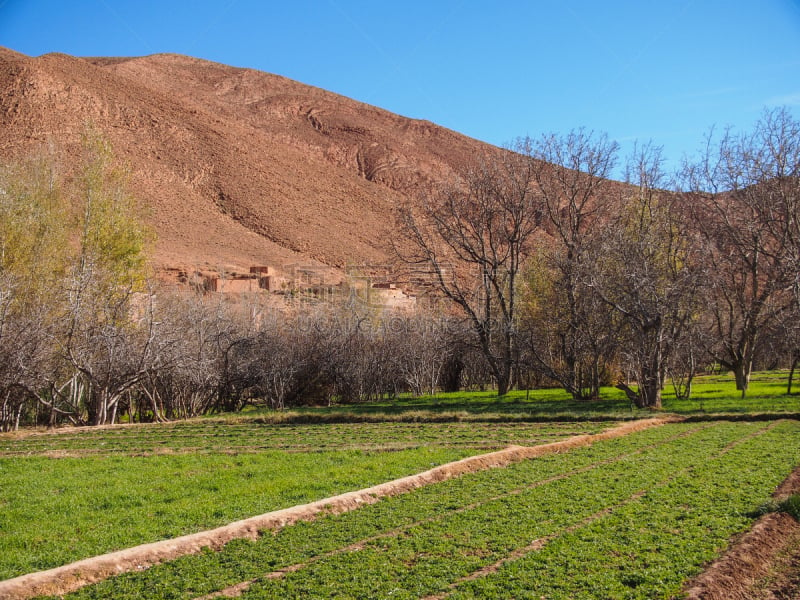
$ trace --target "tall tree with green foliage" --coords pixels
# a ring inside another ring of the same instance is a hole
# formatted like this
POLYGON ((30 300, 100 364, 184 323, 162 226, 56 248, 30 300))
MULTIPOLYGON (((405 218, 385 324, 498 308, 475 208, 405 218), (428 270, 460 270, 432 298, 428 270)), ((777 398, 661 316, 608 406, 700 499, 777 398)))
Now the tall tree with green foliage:
POLYGON ((83 163, 72 184, 79 215, 80 245, 69 275, 64 353, 76 372, 70 385, 70 394, 84 396, 89 423, 96 424, 114 422, 119 402, 128 391, 147 375, 150 361, 155 358, 153 343, 155 324, 151 314, 152 304, 146 287, 147 265, 146 250, 152 235, 141 219, 137 202, 130 192, 127 171, 115 160, 109 141, 89 128, 82 138, 83 163))
POLYGON ((15 284, 14 298, 17 310, 24 310, 25 303, 32 303, 51 292, 54 281, 66 273, 71 249, 69 243, 69 208, 59 180, 55 162, 51 157, 44 155, 8 165, 0 172, 0 273, 7 285, 15 284))
POLYGON ((25 159, 4 166, 0 172, 0 430, 15 429, 19 424, 29 399, 40 395, 46 403, 49 394, 40 392, 48 388, 48 375, 57 365, 55 338, 64 305, 61 284, 69 266, 71 247, 69 243, 69 208, 59 180, 55 160, 48 152, 39 156, 25 159))

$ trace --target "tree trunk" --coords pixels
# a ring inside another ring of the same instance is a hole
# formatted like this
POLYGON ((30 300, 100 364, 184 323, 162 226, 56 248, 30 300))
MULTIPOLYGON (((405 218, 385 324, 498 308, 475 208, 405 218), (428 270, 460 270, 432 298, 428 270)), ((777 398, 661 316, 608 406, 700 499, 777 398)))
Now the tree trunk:
POLYGON ((511 374, 514 367, 514 363, 508 351, 506 355, 500 359, 495 359, 490 365, 494 379, 497 384, 497 396, 506 396, 511 385, 511 374))
POLYGON ((644 408, 640 394, 625 383, 623 382, 618 382, 615 387, 623 391, 631 402, 633 404, 638 408, 644 408))
POLYGON ((736 389, 742 392, 742 398, 744 398, 749 386, 751 371, 750 366, 746 360, 742 359, 735 364, 733 369, 736 385, 736 389))
POLYGON ((104 425, 109 424, 109 413, 110 405, 108 394, 106 390, 90 390, 91 406, 90 415, 90 425, 104 425))
POLYGON ((792 362, 788 378, 787 389, 787 395, 792 395, 792 387, 794 374, 798 363, 800 360, 800 353, 794 353, 792 362))
POLYGON ((510 382, 510 369, 503 369, 496 374, 497 390, 498 396, 505 396, 509 390, 510 382))
POLYGON ((445 365, 442 375, 442 383, 443 391, 448 392, 458 392, 461 388, 461 381, 464 365, 460 358, 455 353, 451 353, 445 365))
POLYGON ((688 374, 686 378, 683 395, 684 399, 690 399, 692 394, 692 386, 694 377, 696 373, 696 363, 693 349, 690 348, 689 353, 689 370, 688 374))
POLYGON ((118 406, 119 406, 119 400, 117 397, 113 403, 113 404, 110 408, 110 414, 107 418, 107 424, 113 424, 116 422, 118 406))
POLYGON ((662 401, 661 397, 662 387, 657 378, 649 378, 644 383, 639 385, 639 391, 643 407, 657 410, 662 408, 662 401))
POLYGON ((662 408, 662 387, 659 382, 658 378, 643 378, 643 382, 639 383, 638 390, 634 390, 624 382, 619 382, 615 387, 623 391, 632 403, 638 408, 648 408, 654 410, 658 410, 662 408))
POLYGON ((18 431, 24 406, 25 405, 21 402, 17 408, 16 415, 14 423, 13 431, 18 431))

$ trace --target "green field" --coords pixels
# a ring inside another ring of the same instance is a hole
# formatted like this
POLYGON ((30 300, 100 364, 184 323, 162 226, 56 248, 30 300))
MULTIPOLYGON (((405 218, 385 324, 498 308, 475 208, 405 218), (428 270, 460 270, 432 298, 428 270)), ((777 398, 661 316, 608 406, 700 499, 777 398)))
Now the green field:
POLYGON ((379 502, 352 512, 292 526, 254 541, 233 541, 222 552, 185 557, 146 571, 116 577, 67 596, 71 598, 196 598, 246 581, 248 585, 241 598, 667 598, 678 593, 683 582, 696 573, 726 545, 729 538, 752 522, 754 511, 767 500, 774 489, 800 461, 800 423, 788 420, 762 423, 718 422, 671 424, 566 453, 530 460, 502 469, 479 472, 379 502))
POLYGON ((125 426, 109 429, 95 429, 65 430, 57 434, 37 433, 18 438, 0 437, 0 458, 41 456, 56 457, 79 456, 148 456, 170 454, 246 454, 277 450, 295 453, 354 450, 379 451, 437 448, 473 450, 498 449, 512 444, 535 445, 566 436, 597 432, 613 426, 615 421, 551 423, 501 423, 467 422, 424 423, 384 422, 379 423, 283 424, 275 425, 254 420, 241 422, 230 420, 200 420, 162 424, 125 426))
MULTIPOLYGON (((282 412, 253 410, 249 416, 258 416, 269 422, 333 422, 337 420, 358 421, 423 421, 430 420, 514 422, 573 421, 646 418, 653 415, 651 411, 635 408, 621 391, 613 387, 602 388, 599 400, 575 401, 562 389, 542 389, 530 391, 511 391, 500 399, 493 391, 444 393, 416 398, 406 397, 380 402, 319 408, 306 408, 282 412)), ((700 376, 696 378, 691 399, 677 399, 669 383, 663 392, 663 412, 698 417, 709 415, 750 415, 764 413, 800 416, 800 393, 786 395, 788 371, 755 372, 745 398, 736 390, 733 376, 729 374, 700 376)), ((795 389, 800 392, 800 382, 796 382, 795 389)))
POLYGON ((85 429, 0 438, 0 580, 115 550, 212 528, 236 520, 388 481, 470 455, 515 444, 534 445, 611 427, 612 422, 533 424, 425 423, 269 425, 261 423, 196 421, 180 423, 126 426, 108 429, 85 429))
MULTIPOLYGON (((694 400, 677 400, 667 392, 664 411, 690 416, 688 422, 667 425, 592 446, 461 477, 347 513, 298 524, 253 541, 236 540, 220 552, 186 557, 141 573, 125 575, 81 590, 74 597, 111 598, 194 598, 248 581, 245 598, 451 597, 456 598, 667 598, 725 546, 729 537, 752 523, 754 509, 766 502, 775 486, 800 464, 800 396, 785 396, 785 373, 761 373, 743 402, 728 376, 704 377, 696 384, 694 400)), ((559 389, 512 393, 501 399, 489 392, 449 394, 360 405, 290 411, 253 410, 184 422, 0 434, 0 580, 115 550, 212 528, 235 520, 373 485, 467 456, 513 445, 536 445, 613 427, 618 421, 653 416, 650 412, 634 410, 618 390, 610 389, 596 402, 572 402, 559 389)))

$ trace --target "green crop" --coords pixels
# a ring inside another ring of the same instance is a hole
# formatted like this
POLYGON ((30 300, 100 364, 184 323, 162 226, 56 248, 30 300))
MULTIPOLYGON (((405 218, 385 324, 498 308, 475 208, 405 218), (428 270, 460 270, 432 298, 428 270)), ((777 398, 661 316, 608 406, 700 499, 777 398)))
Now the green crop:
POLYGON ((257 454, 229 455, 224 454, 135 457, 128 456, 51 459, 32 457, 0 460, 0 580, 30 572, 62 565, 79 559, 130 546, 200 531, 258 514, 311 501, 407 475, 465 456, 464 450, 422 448, 395 452, 336 451, 312 453, 265 452, 257 454))
POLYGON ((326 450, 394 450, 425 447, 441 447, 473 449, 497 449, 513 444, 534 445, 569 436, 596 432, 615 425, 610 421, 571 423, 479 423, 471 422, 415 423, 392 422, 384 423, 272 424, 250 421, 236 422, 195 420, 195 421, 160 424, 131 425, 108 429, 68 429, 53 433, 47 432, 32 433, 23 437, 0 436, 0 458, 39 455, 54 457, 72 456, 145 455, 187 453, 256 453, 268 450, 284 450, 292 452, 316 452, 326 450))
POLYGON ((77 429, 0 438, 0 580, 59 565, 102 553, 216 527, 232 521, 362 488, 428 469, 433 466, 511 444, 533 445, 606 428, 612 423, 521 424, 425 423, 271 425, 252 422, 235 423, 197 421, 180 423, 127 426, 108 429, 77 429))
POLYGON ((679 591, 681 583, 723 548, 728 538, 751 522, 751 513, 800 460, 800 424, 792 420, 773 423, 694 423, 668 425, 578 449, 465 476, 381 501, 353 512, 300 524, 264 535, 257 541, 235 541, 219 552, 185 557, 143 572, 120 576, 71 594, 70 598, 194 598, 243 582, 251 582, 242 598, 416 598, 437 594, 477 598, 666 597, 679 591))

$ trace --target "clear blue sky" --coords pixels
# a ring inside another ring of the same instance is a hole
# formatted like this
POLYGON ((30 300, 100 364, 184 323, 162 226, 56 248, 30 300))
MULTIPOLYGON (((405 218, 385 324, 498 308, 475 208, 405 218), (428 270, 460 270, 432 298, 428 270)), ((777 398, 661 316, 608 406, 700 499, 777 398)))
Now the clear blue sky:
POLYGON ((640 0, 636 1, 556 0, 408 0, 400 3, 377 0, 290 0, 279 1, 223 0, 186 2, 89 0, 0 0, 0 44, 31 56, 56 51, 81 56, 125 56, 173 52, 276 73, 405 115, 425 119, 500 146, 518 137, 552 131, 564 133, 578 126, 606 132, 626 147, 635 139, 662 144, 669 159, 676 164, 684 153, 694 153, 710 125, 750 128, 765 106, 787 105, 800 117, 800 0, 640 0))

